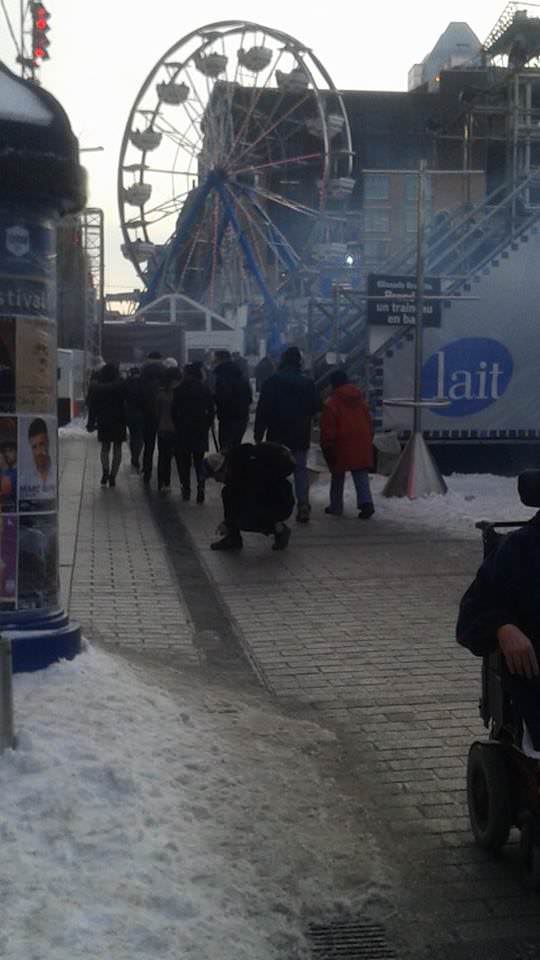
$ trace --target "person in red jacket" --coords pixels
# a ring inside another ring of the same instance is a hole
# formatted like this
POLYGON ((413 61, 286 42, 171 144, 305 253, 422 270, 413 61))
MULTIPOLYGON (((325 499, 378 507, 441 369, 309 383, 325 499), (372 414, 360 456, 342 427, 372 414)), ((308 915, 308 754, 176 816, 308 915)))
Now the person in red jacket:
POLYGON ((324 511, 328 514, 340 516, 343 512, 343 496, 346 471, 351 473, 355 486, 360 519, 368 519, 375 513, 370 488, 368 471, 372 466, 372 440, 373 432, 370 414, 362 393, 356 386, 350 383, 345 372, 340 369, 331 374, 330 381, 333 391, 323 408, 320 427, 321 447, 331 473, 330 504, 324 511))

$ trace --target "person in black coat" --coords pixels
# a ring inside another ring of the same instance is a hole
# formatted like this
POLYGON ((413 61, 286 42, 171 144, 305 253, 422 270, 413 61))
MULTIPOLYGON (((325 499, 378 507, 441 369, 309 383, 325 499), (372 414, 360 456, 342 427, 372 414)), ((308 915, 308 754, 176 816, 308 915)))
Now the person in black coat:
POLYGON ((142 368, 141 375, 141 398, 143 414, 143 438, 144 442, 143 457, 143 479, 145 484, 149 485, 152 475, 154 454, 158 429, 158 421, 157 398, 165 377, 165 368, 160 353, 150 353, 142 368))
POLYGON ((260 393, 264 384, 276 370, 275 365, 270 356, 266 355, 257 363, 255 369, 256 389, 257 393, 260 393))
POLYGON ((205 474, 203 468, 203 458, 209 447, 208 438, 214 419, 214 403, 209 388, 204 382, 201 367, 193 364, 185 367, 183 380, 174 392, 171 408, 171 414, 176 433, 176 454, 182 491, 183 500, 189 501, 191 494, 191 467, 193 463, 197 481, 197 503, 202 504, 205 499, 205 474))
POLYGON ((114 364, 107 363, 102 368, 90 385, 88 398, 89 404, 89 430, 97 423, 98 439, 101 445, 101 462, 103 470, 101 485, 114 487, 122 456, 122 445, 126 440, 125 382, 120 378, 118 367, 114 364))
POLYGON ((140 468, 140 460, 144 442, 144 408, 142 391, 141 370, 137 366, 130 368, 125 384, 126 414, 129 433, 129 443, 131 458, 131 466, 138 472, 140 468))
POLYGON ((480 658, 498 649, 503 655, 505 666, 503 682, 525 722, 535 751, 540 751, 540 590, 540 513, 506 538, 488 555, 461 601, 456 631, 457 641, 480 658))
POLYGON ((240 551, 243 546, 241 531, 257 532, 274 537, 273 550, 282 550, 287 547, 290 536, 290 529, 284 521, 291 515, 294 507, 294 498, 291 484, 287 478, 294 471, 294 461, 288 448, 272 443, 263 443, 256 446, 252 444, 242 444, 231 449, 225 454, 213 454, 206 458, 205 465, 208 474, 223 484, 222 496, 224 511, 224 522, 222 526, 223 538, 211 544, 211 549, 217 551, 240 551))
POLYGON ((311 441, 312 418, 321 411, 321 399, 314 382, 303 374, 301 353, 297 347, 290 347, 284 352, 278 371, 267 379, 262 388, 257 407, 254 432, 255 442, 260 443, 265 437, 269 441, 285 445, 290 449, 296 462, 295 475, 295 488, 297 503, 297 522, 308 523, 310 513, 307 456, 311 441))
POLYGON ((249 422, 249 412, 253 397, 249 383, 232 359, 228 351, 216 351, 216 365, 214 369, 215 382, 214 395, 216 409, 219 426, 219 445, 221 450, 225 451, 241 443, 249 422))

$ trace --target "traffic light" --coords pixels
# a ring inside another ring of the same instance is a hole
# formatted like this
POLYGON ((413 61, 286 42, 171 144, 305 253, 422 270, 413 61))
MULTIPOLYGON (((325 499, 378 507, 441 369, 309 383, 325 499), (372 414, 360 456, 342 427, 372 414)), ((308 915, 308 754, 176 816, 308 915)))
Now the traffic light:
POLYGON ((49 59, 48 48, 50 44, 47 34, 50 28, 48 23, 50 15, 43 4, 39 2, 31 2, 32 28, 32 57, 36 66, 42 61, 49 59))

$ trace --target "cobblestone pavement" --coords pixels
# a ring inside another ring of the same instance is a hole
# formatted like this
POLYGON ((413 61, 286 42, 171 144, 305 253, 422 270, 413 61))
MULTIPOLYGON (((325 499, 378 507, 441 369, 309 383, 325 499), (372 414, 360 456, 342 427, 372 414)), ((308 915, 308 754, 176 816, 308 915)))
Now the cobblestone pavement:
POLYGON ((472 844, 465 799, 465 761, 471 741, 485 733, 478 716, 479 663, 453 641, 457 605, 481 558, 480 540, 447 539, 443 534, 375 517, 368 523, 314 513, 309 527, 296 527, 287 553, 273 553, 264 537, 246 536, 243 554, 214 554, 207 548, 220 517, 215 491, 205 508, 177 505, 269 688, 280 698, 304 703, 323 720, 338 726, 362 785, 370 796, 372 815, 389 861, 401 878, 397 924, 418 955, 433 956, 438 946, 456 948, 449 956, 478 956, 481 944, 490 940, 494 951, 484 956, 518 957, 516 939, 540 941, 539 897, 528 892, 522 883, 516 843, 507 847, 499 860, 491 860, 472 844))
MULTIPOLYGON (((403 944, 403 956, 459 958, 478 957, 494 960, 540 955, 519 951, 518 943, 540 942, 539 900, 523 886, 515 842, 495 861, 474 847, 465 810, 464 763, 471 740, 485 734, 478 718, 479 664, 453 640, 457 602, 480 559, 480 541, 455 539, 375 516, 369 523, 314 514, 310 527, 295 529, 288 552, 273 554, 266 539, 249 535, 241 555, 213 554, 208 548, 220 518, 218 488, 213 485, 205 507, 181 503, 176 493, 164 503, 155 492, 146 497, 139 479, 123 468, 117 491, 100 491, 95 445, 69 440, 64 465, 65 505, 62 538, 65 550, 64 583, 68 581, 77 500, 75 460, 84 462, 86 481, 80 507, 76 558, 71 580, 71 610, 89 633, 111 642, 180 650, 188 663, 202 659, 195 614, 189 616, 175 580, 194 543, 202 565, 251 660, 270 691, 284 704, 293 704, 338 729, 364 803, 368 797, 369 830, 374 830, 396 882, 393 936, 403 944), (175 563, 170 544, 183 533, 187 540, 175 563)), ((192 594, 198 586, 186 567, 192 594)))
POLYGON ((177 580, 169 565, 161 536, 146 505, 139 478, 130 475, 124 466, 118 489, 102 489, 99 484, 101 473, 96 443, 82 438, 62 442, 61 475, 60 558, 64 601, 87 635, 107 644, 145 646, 174 650, 189 662, 198 663, 199 658, 193 643, 193 627, 179 592, 177 580))

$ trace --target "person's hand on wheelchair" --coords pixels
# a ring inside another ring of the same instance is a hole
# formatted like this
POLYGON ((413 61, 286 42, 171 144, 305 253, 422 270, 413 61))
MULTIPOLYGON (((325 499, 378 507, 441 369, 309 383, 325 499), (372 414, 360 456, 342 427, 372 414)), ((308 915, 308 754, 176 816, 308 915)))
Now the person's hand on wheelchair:
POLYGON ((540 675, 540 669, 536 653, 533 645, 529 638, 514 624, 506 624, 497 630, 497 637, 499 649, 505 659, 506 665, 510 673, 531 680, 540 675))

